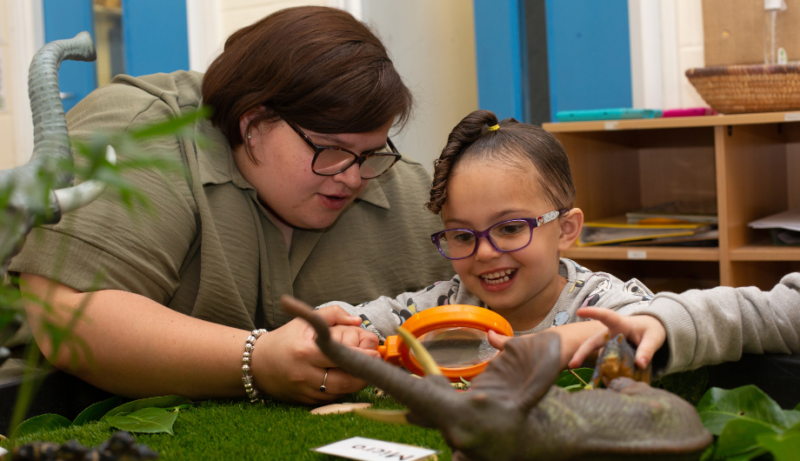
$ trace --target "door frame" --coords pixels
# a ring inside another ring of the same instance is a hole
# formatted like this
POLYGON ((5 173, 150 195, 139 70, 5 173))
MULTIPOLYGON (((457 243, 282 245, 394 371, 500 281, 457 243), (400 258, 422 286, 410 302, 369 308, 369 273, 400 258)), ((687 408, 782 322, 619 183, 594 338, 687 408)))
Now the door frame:
POLYGON ((34 139, 33 132, 32 115, 28 93, 28 69, 31 61, 37 50, 44 45, 44 28, 42 0, 6 1, 8 16, 8 33, 10 62, 5 71, 10 84, 8 90, 11 103, 11 111, 14 122, 14 143, 15 161, 17 166, 27 163, 33 152, 34 139))

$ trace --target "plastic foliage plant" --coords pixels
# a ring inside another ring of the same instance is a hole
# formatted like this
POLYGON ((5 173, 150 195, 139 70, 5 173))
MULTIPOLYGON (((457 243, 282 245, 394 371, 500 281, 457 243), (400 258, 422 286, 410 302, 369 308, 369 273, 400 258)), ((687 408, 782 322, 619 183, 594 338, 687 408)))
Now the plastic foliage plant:
MULTIPOLYGON (((6 275, 9 262, 20 250, 28 233, 35 226, 58 223, 62 215, 89 203, 105 192, 114 194, 129 213, 151 209, 147 194, 125 179, 126 173, 133 170, 153 169, 172 174, 184 174, 183 165, 145 148, 146 143, 154 138, 173 136, 194 138, 194 123, 210 114, 207 107, 154 125, 117 133, 96 133, 83 140, 70 139, 58 88, 58 69, 62 60, 93 61, 96 54, 89 33, 82 32, 74 38, 52 42, 41 48, 33 58, 29 73, 29 83, 35 142, 33 154, 28 164, 0 172, 0 260, 4 280, 0 288, 0 346, 7 342, 24 320, 23 302, 36 303, 52 314, 55 308, 45 299, 38 299, 18 289, 21 280, 6 275), (126 153, 123 160, 117 160, 116 151, 126 153), (72 186, 77 177, 81 184, 72 186)), ((91 353, 84 342, 73 333, 85 307, 85 302, 69 319, 61 323, 44 320, 42 327, 51 340, 54 354, 58 354, 61 347, 67 348, 74 364, 82 353, 91 364, 91 353)), ((25 350, 26 371, 18 395, 10 426, 12 430, 21 422, 32 399, 39 381, 32 378, 40 359, 40 352, 34 340, 25 350)), ((0 347, 0 363, 7 357, 8 350, 0 347)), ((94 285, 100 285, 103 275, 98 273, 94 285)))
POLYGON ((709 389, 697 405, 697 410, 706 429, 714 435, 715 442, 703 455, 703 460, 715 460, 734 459, 738 460, 769 459, 770 454, 775 461, 800 460, 800 404, 792 410, 782 409, 778 404, 756 386, 748 385, 730 390, 715 388, 709 389))

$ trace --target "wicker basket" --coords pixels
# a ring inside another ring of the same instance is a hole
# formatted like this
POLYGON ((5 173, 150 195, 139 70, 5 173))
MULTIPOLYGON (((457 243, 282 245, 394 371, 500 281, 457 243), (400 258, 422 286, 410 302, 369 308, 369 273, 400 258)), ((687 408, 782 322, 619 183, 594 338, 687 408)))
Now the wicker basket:
POLYGON ((777 66, 759 65, 739 65, 735 66, 726 66, 688 69, 685 75, 705 101, 717 112, 725 114, 759 112, 789 111, 800 109, 800 65, 781 65, 777 66))

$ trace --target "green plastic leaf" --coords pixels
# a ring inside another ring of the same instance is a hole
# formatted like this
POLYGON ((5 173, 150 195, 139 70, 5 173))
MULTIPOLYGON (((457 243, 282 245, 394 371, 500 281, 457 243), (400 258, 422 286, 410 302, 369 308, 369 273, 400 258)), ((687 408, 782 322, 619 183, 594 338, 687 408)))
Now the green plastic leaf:
POLYGON ((708 446, 704 452, 702 454, 699 461, 712 461, 714 458, 714 453, 716 448, 716 444, 712 442, 712 444, 708 446))
POLYGON ((162 408, 147 407, 131 413, 124 413, 111 416, 106 416, 104 419, 109 425, 118 429, 133 432, 156 433, 161 433, 165 432, 174 435, 172 428, 178 416, 178 412, 172 411, 162 408))
MULTIPOLYGON (((564 388, 576 385, 584 386, 568 369, 560 373, 554 385, 564 388)), ((595 369, 590 368, 580 368, 572 370, 582 379, 588 384, 595 369)))
POLYGON ((707 367, 702 367, 695 370, 671 374, 664 376, 660 379, 652 383, 653 387, 664 389, 677 395, 696 406, 703 396, 706 390, 709 378, 707 367))
POLYGON ((567 386, 563 388, 565 391, 572 392, 576 392, 584 389, 584 386, 581 384, 575 384, 573 385, 567 386))
POLYGON ((796 424, 800 423, 800 410, 784 410, 784 416, 789 427, 795 426, 796 424))
POLYGON ((92 422, 98 421, 111 410, 120 405, 125 399, 119 396, 115 396, 106 400, 92 404, 84 410, 76 417, 72 423, 72 426, 80 426, 92 422))
POLYGON ((743 454, 738 455, 725 458, 726 461, 749 461, 755 459, 763 459, 758 457, 768 452, 764 448, 759 448, 752 451, 747 452, 743 454))
POLYGON ((49 431, 71 426, 71 421, 63 416, 54 414, 43 414, 26 420, 19 424, 10 435, 10 439, 14 439, 41 431, 49 431))
POLYGON ((732 420, 746 420, 760 422, 773 426, 777 430, 788 428, 787 421, 782 409, 768 396, 755 386, 749 385, 730 390, 725 390, 718 388, 712 388, 706 393, 697 406, 697 410, 705 427, 714 435, 721 435, 724 427, 732 420))
POLYGON ((190 408, 194 406, 193 404, 183 404, 172 407, 165 408, 169 411, 178 411, 182 409, 190 408))
POLYGON ((202 108, 193 112, 189 112, 181 116, 134 131, 131 134, 134 139, 145 139, 176 134, 182 130, 194 124, 198 119, 207 118, 210 114, 210 109, 207 105, 202 108))
POLYGON ((768 424, 758 421, 743 419, 734 419, 726 424, 719 437, 715 454, 715 460, 727 459, 734 456, 744 456, 744 459, 750 459, 750 455, 756 456, 754 453, 760 449, 757 437, 761 435, 774 435, 778 433, 776 429, 768 424))
POLYGON ((115 408, 106 413, 103 419, 123 413, 132 413, 145 408, 157 408, 164 409, 186 404, 192 405, 192 401, 185 397, 174 395, 169 396, 154 397, 141 399, 126 403, 115 408))
POLYGON ((757 437, 758 443, 765 449, 773 455, 775 461, 796 461, 800 456, 800 433, 792 433, 794 434, 776 435, 765 434, 757 437))

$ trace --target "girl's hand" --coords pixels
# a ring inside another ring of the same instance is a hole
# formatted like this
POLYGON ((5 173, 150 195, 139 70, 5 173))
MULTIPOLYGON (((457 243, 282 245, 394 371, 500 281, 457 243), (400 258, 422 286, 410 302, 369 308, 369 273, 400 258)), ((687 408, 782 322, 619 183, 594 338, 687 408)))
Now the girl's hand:
MULTIPOLYGON (((345 395, 363 389, 367 383, 357 379, 337 368, 335 364, 322 354, 314 341, 316 332, 302 319, 297 318, 259 338, 253 353, 253 374, 255 383, 258 389, 278 399, 309 404, 317 404, 332 401, 345 395), (318 390, 325 379, 326 392, 318 390)), ((331 334, 334 339, 370 355, 379 356, 376 350, 378 339, 371 333, 360 328, 361 319, 350 315, 339 306, 329 306, 316 311, 331 327, 331 334)))
POLYGON ((603 308, 587 308, 578 309, 577 316, 599 320, 606 328, 596 333, 581 344, 569 362, 569 368, 575 368, 580 367, 588 356, 593 352, 602 348, 607 341, 606 336, 613 337, 621 333, 630 341, 637 345, 635 363, 640 369, 645 369, 655 353, 664 344, 666 337, 666 332, 663 325, 657 318, 647 315, 641 315, 623 316, 612 310, 603 308))
MULTIPOLYGON (((599 322, 575 322, 559 326, 550 328, 535 334, 548 333, 553 333, 559 335, 561 342, 561 348, 560 367, 566 368, 567 364, 582 344, 592 337, 599 331, 606 331, 605 326, 599 322)), ((488 334, 489 343, 494 347, 502 351, 506 343, 513 338, 501 335, 490 330, 488 334)))

